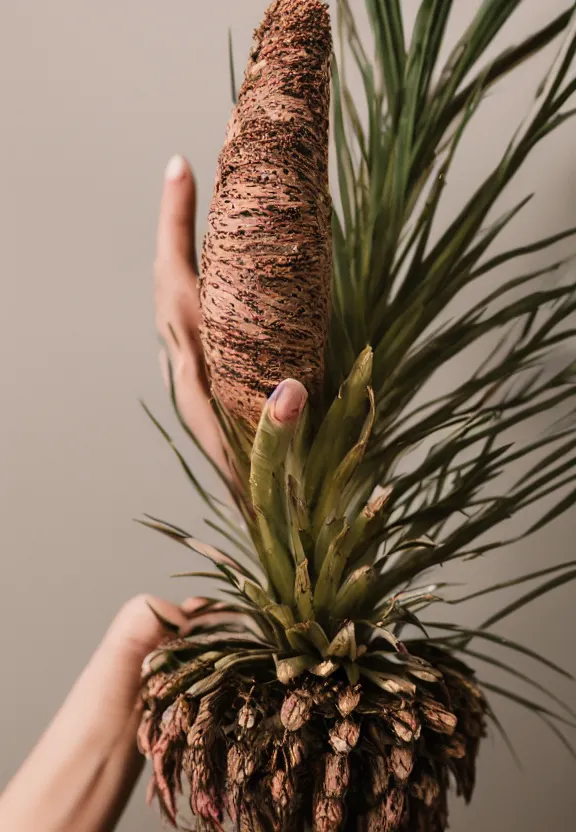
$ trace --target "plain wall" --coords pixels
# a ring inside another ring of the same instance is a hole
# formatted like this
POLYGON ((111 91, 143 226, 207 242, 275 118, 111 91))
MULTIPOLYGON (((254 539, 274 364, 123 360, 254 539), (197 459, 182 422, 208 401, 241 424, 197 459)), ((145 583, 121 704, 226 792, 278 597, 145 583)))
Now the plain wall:
MULTIPOLYGON (((151 285, 156 215, 164 165, 174 152, 186 153, 193 163, 200 190, 198 235, 203 231, 218 153, 230 109, 226 27, 232 27, 240 70, 267 0, 98 0, 2 0, 0 7, 0 366, 0 640, 2 681, 0 699, 0 788, 19 765, 71 685, 117 608, 131 595, 145 590, 178 600, 200 588, 171 581, 168 575, 191 565, 186 552, 131 522, 147 510, 202 535, 202 509, 170 453, 137 404, 140 396, 179 437, 158 372, 151 285)), ((453 800, 452 828, 457 832, 568 831, 574 829, 576 763, 542 723, 514 705, 494 699, 494 707, 507 728, 525 767, 519 771, 499 737, 484 743, 476 797, 470 809, 453 800)), ((537 195, 501 242, 524 242, 574 224, 576 203, 575 130, 571 124, 538 148, 501 206, 535 189, 537 195)), ((481 174, 486 174, 524 113, 553 51, 549 50, 491 95, 466 140, 450 180, 442 218, 447 220, 481 174)), ((504 621, 498 630, 575 671, 574 586, 561 589, 504 621)), ((575 513, 521 546, 458 570, 475 587, 574 556, 575 513)), ((567 6, 566 0, 525 0, 500 39, 501 46, 516 40, 567 6)), ((156 815, 145 808, 140 787, 120 825, 121 832, 151 832, 160 828, 156 815)), ((520 660, 516 665, 574 702, 574 686, 520 660)), ((449 35, 452 42, 478 4, 478 0, 457 0, 449 35)), ((470 625, 478 623, 503 596, 457 612, 470 625)), ((483 667, 482 676, 503 683, 504 676, 483 667)), ((413 19, 417 0, 404 0, 408 20, 413 19)), ((199 471, 203 467, 192 449, 188 453, 199 471)))

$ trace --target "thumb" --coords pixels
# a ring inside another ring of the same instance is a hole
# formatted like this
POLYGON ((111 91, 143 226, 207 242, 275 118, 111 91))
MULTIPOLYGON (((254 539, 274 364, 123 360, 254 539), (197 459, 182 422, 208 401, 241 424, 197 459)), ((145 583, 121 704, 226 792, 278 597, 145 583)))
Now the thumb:
POLYGON ((293 426, 298 420, 307 402, 308 396, 306 389, 302 383, 293 379, 286 379, 278 385, 269 398, 265 408, 265 412, 272 421, 278 425, 285 426, 293 426))

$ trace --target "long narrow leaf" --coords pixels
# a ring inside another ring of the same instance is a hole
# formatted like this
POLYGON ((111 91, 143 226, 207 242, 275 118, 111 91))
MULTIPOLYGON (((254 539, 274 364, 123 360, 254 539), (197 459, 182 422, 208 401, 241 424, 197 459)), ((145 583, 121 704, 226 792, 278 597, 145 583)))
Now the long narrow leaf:
POLYGON ((494 684, 479 680, 482 687, 490 691, 498 694, 513 701, 518 704, 535 713, 545 714, 547 716, 572 728, 576 728, 576 722, 572 722, 561 715, 551 710, 520 695, 494 684))
MULTIPOLYGON (((544 656, 523 645, 517 643, 509 639, 481 629, 471 629, 452 624, 427 621, 423 623, 430 629, 434 628, 451 631, 455 633, 451 640, 455 639, 454 648, 458 650, 458 636, 462 636, 469 640, 476 638, 494 643, 506 648, 523 654, 546 666, 565 677, 574 680, 573 675, 544 656)), ((445 637, 438 640, 446 640, 445 637)))
POLYGON ((482 628, 488 628, 545 594, 576 579, 576 570, 574 570, 556 577, 536 588, 515 601, 509 604, 501 610, 491 616, 483 623, 482 628))
POLYGON ((466 648, 461 648, 460 652, 466 655, 492 665, 512 675, 543 693, 559 705, 570 716, 576 720, 576 712, 560 698, 530 676, 519 671, 511 666, 508 662, 501 661, 492 656, 466 648))

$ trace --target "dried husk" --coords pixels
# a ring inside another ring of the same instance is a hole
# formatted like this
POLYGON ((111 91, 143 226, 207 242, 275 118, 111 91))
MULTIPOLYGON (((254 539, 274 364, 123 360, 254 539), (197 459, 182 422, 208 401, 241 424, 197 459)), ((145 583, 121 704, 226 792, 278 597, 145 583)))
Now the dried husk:
POLYGON ((313 397, 319 391, 323 379, 325 346, 331 310, 330 289, 332 267, 331 202, 328 186, 328 154, 331 36, 329 13, 323 0, 274 0, 255 36, 255 45, 218 162, 216 181, 202 257, 202 339, 213 393, 225 410, 254 430, 266 398, 285 377, 301 381, 313 397))
POLYGON ((353 687, 339 674, 325 680, 306 672, 288 685, 272 681, 250 682, 230 671, 217 689, 193 698, 184 690, 170 701, 155 698, 154 676, 146 681, 145 711, 139 744, 154 763, 153 790, 168 822, 176 827, 178 802, 183 792, 188 793, 197 829, 213 832, 231 828, 255 832, 292 832, 297 829, 322 832, 444 832, 448 825, 447 798, 451 778, 467 801, 472 796, 478 747, 486 727, 487 704, 471 672, 444 650, 427 647, 421 658, 431 662, 441 675, 439 682, 419 683, 415 693, 394 695, 363 682, 353 687))

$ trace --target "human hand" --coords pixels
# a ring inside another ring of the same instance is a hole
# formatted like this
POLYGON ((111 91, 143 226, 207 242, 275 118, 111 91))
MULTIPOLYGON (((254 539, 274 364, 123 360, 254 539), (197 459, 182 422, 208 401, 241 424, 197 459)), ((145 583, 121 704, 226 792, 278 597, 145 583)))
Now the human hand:
MULTIPOLYGON (((143 759, 137 750, 136 737, 142 711, 139 695, 141 666, 145 656, 156 648, 167 634, 142 596, 131 600, 120 612, 57 715, 0 798, 0 829, 20 832, 48 832, 106 832, 112 829, 121 815, 142 767, 143 759)), ((167 350, 161 355, 165 381, 169 384, 168 359, 171 366, 176 401, 182 420, 227 479, 232 481, 223 435, 211 404, 199 331, 201 319, 194 233, 196 202, 195 181, 185 159, 175 156, 166 169, 157 234, 157 252, 154 266, 157 327, 167 350)), ((203 601, 194 598, 181 608, 153 599, 153 605, 161 615, 183 628, 187 618, 203 601)))
MULTIPOLYGON (((143 758, 138 750, 137 737, 143 709, 140 695, 142 662, 171 634, 161 623, 163 619, 174 624, 182 636, 187 635, 189 616, 210 626, 216 616, 200 611, 206 599, 192 598, 179 608, 162 600, 139 596, 124 605, 55 717, 0 798, 0 830, 12 832, 109 832, 114 828, 125 807, 142 768, 143 758)), ((209 456, 232 483, 234 477, 229 468, 225 442, 211 404, 199 333, 200 311, 196 257, 193 238, 195 214, 195 183, 189 167, 181 157, 175 157, 167 168, 160 212, 155 270, 157 326, 169 353, 164 359, 165 380, 169 382, 167 357, 171 363, 176 399, 181 416, 209 456)), ((273 394, 272 418, 279 424, 290 425, 301 411, 306 395, 301 384, 288 379, 273 394)))
POLYGON ((210 393, 199 332, 201 319, 197 260, 195 242, 196 191, 194 178, 186 160, 180 156, 174 156, 167 166, 159 218, 155 267, 156 326, 165 346, 161 353, 161 362, 165 383, 169 384, 169 361, 171 366, 177 405, 184 423, 194 435, 206 453, 230 482, 234 480, 228 461, 225 441, 217 418, 210 402, 210 393))
POLYGON ((191 599, 180 608, 162 600, 139 596, 128 602, 116 617, 101 643, 43 736, 0 798, 0 829, 10 832, 107 832, 114 828, 127 802, 141 770, 143 759, 137 749, 136 739, 142 708, 139 695, 142 662, 169 634, 151 610, 150 605, 164 618, 180 627, 182 635, 186 633, 187 618, 205 602, 201 599, 191 599))

